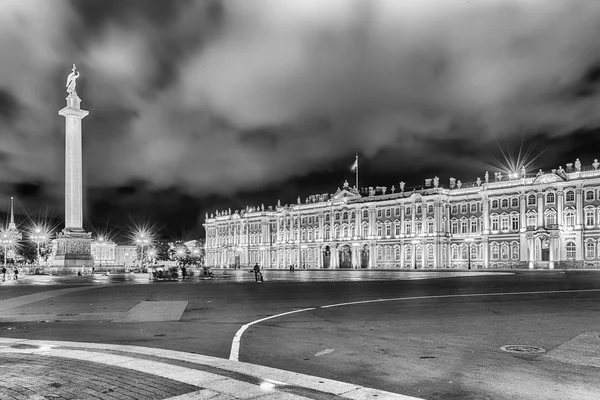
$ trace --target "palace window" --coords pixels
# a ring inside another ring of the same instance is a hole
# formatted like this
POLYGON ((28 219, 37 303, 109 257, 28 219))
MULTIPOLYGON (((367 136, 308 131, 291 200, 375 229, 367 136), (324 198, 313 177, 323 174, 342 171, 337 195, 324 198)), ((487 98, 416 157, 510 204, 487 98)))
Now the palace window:
POLYGON ((592 190, 587 190, 585 196, 586 201, 593 201, 594 199, 594 191, 592 190))
POLYGON ((301 221, 302 225, 306 224, 306 217, 302 217, 301 221))
POLYGON ((427 246, 427 258, 429 261, 433 261, 434 257, 434 250, 433 245, 429 244, 427 246))
POLYGON ((356 214, 353 210, 350 216, 351 220, 355 220, 356 218, 356 214))
POLYGON ((471 219, 470 223, 471 227, 471 233, 477 233, 478 229, 477 228, 477 219, 471 219))
POLYGON ((394 214, 395 216, 399 216, 400 214, 400 209, 401 208, 397 207, 394 210, 394 214))
POLYGON ((411 245, 407 245, 405 248, 405 260, 411 260, 412 256, 412 247, 411 245))
POLYGON ((387 208, 385 213, 386 217, 390 217, 391 215, 391 208, 387 208))
POLYGON ((302 239, 300 240, 305 241, 306 241, 306 230, 303 229, 301 233, 301 237, 302 239))
POLYGON ((386 260, 390 260, 392 255, 391 246, 386 246, 385 249, 385 256, 386 260))
POLYGON ((509 229, 509 216, 507 215, 502 215, 501 220, 501 230, 504 231, 508 231, 509 229))
POLYGON ((344 221, 347 221, 348 219, 348 212, 343 212, 342 217, 344 221))
POLYGON ((434 206, 431 204, 430 203, 427 207, 428 213, 433 213, 434 211, 434 206))
POLYGON ((496 209, 499 208, 499 201, 497 200, 492 200, 491 205, 492 203, 492 209, 496 209))
POLYGON ((453 205, 451 209, 451 213, 453 214, 457 214, 458 213, 458 209, 456 205, 453 205))
POLYGON ((394 234, 396 237, 400 236, 401 232, 401 227, 400 223, 395 223, 394 226, 394 234))
POLYGON ((491 230, 494 231, 498 231, 499 229, 499 217, 496 215, 491 217, 491 230))
POLYGON ((416 253, 416 261, 420 262, 422 259, 423 254, 423 250, 421 245, 417 245, 415 249, 416 253))
POLYGON ((458 247, 456 245, 452 245, 451 252, 451 256, 452 260, 457 260, 458 258, 458 247))
POLYGON ((565 223, 567 227, 574 227, 575 223, 575 212, 572 210, 569 210, 565 211, 565 223))
POLYGON ((528 200, 527 202, 528 206, 535 206, 536 204, 536 196, 533 194, 532 194, 528 196, 528 200))
POLYGON ((451 230, 452 234, 458 234, 458 221, 454 220, 452 220, 451 223, 451 230))
POLYGON ((462 204, 461 207, 461 212, 462 214, 466 214, 467 212, 467 206, 466 204, 462 204))
POLYGON ((377 227, 377 236, 381 237, 383 234, 383 228, 381 224, 378 224, 377 227))
POLYGON ((427 223, 427 231, 429 234, 433 234, 434 232, 434 221, 430 219, 429 219, 427 223))
POLYGON ((348 228, 345 226, 343 226, 342 229, 342 238, 346 238, 348 235, 348 228))
POLYGON ((468 250, 468 246, 465 244, 461 244, 460 247, 461 255, 461 259, 465 260, 468 259, 468 255, 469 256, 467 252, 468 250))
POLYGON ((509 258, 509 248, 508 244, 504 243, 501 248, 501 256, 502 260, 508 260, 509 258))
POLYGON ((411 221, 405 221, 405 234, 407 235, 411 235, 412 233, 412 225, 411 221))
POLYGON ((314 236, 315 240, 319 240, 319 232, 318 228, 315 228, 314 231, 314 236))
POLYGON ((382 209, 378 209, 377 212, 377 217, 380 218, 383 216, 383 212, 382 209))
POLYGON ((527 226, 530 227, 537 227, 537 217, 536 213, 528 213, 527 216, 527 226))
POLYGON ((422 206, 420 205, 419 204, 416 208, 416 214, 419 215, 422 213, 422 206))
POLYGON ((386 236, 391 236, 391 224, 386 224, 386 236))
POLYGON ((417 221, 415 224, 415 228, 416 234, 421 234, 422 232, 422 223, 421 221, 417 221))
POLYGON ((329 240, 330 238, 330 231, 329 229, 325 229, 324 234, 324 238, 325 240, 329 240))
POLYGON ((576 246, 574 242, 567 242, 566 245, 566 253, 567 259, 575 259, 576 253, 576 246))
POLYGON ((367 238, 369 235, 368 230, 369 232, 368 225, 364 224, 366 225, 363 225, 362 230, 363 238, 367 238))
POLYGON ((575 192, 571 190, 570 190, 566 193, 565 194, 565 201, 575 201, 575 192))
POLYGON ((519 260, 520 257, 519 252, 519 244, 515 242, 511 244, 511 256, 512 260, 519 260))
POLYGON ((511 197, 511 207, 518 207, 519 205, 519 199, 517 197, 513 197, 512 199, 511 197))
POLYGON ((502 208, 508 208, 509 204, 509 200, 505 198, 505 199, 502 200, 502 208))
POLYGON ((335 221, 339 221, 340 219, 340 213, 335 213, 335 217, 334 215, 335 221))
POLYGON ((472 213, 477 212, 477 203, 471 203, 470 206, 470 212, 472 213))
POLYGON ((382 260, 383 258, 383 250, 381 246, 377 246, 377 258, 378 260, 382 260))
POLYGON ((595 242, 591 241, 587 241, 589 242, 586 242, 586 259, 594 259, 596 255, 596 246, 595 242))
POLYGON ((479 246, 475 244, 471 244, 470 246, 469 244, 470 250, 470 256, 472 260, 477 260, 478 258, 478 248, 479 246))
POLYGON ((461 234, 467 234, 468 232, 468 223, 466 219, 462 219, 461 222, 461 234))
POLYGON ((511 228, 514 232, 515 231, 519 230, 519 215, 517 214, 511 214, 511 228))
POLYGON ((394 259, 396 260, 400 260, 401 258, 401 250, 399 246, 395 246, 394 249, 394 259))
POLYGON ((410 207, 406 207, 405 212, 407 216, 410 216, 411 214, 411 207, 409 206, 410 207))
POLYGON ((555 202, 555 197, 554 193, 548 193, 546 196, 546 203, 549 204, 554 204, 555 202))
POLYGON ((330 214, 326 214, 325 217, 325 223, 329 223, 330 221, 330 214))
POLYGON ((499 246, 496 244, 492 244, 491 249, 491 259, 496 261, 499 260, 499 246))
POLYGON ((593 209, 586 209, 585 212, 586 222, 586 226, 594 226, 595 224, 595 210, 593 209))
POLYGON ((363 217, 364 219, 368 219, 368 210, 363 210, 363 217))
POLYGON ((545 216, 546 218, 546 226, 555 225, 556 223, 556 212, 554 211, 548 211, 545 216))

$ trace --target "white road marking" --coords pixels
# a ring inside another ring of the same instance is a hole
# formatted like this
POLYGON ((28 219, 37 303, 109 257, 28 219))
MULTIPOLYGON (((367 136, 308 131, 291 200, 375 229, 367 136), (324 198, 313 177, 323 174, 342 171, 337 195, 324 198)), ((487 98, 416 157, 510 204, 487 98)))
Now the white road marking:
MULTIPOLYGON (((393 301, 416 300, 425 299, 448 298, 473 297, 496 296, 527 295, 540 294, 556 294, 571 293, 594 292, 600 292, 600 289, 576 289, 574 290, 535 291, 517 292, 483 293, 465 294, 441 295, 408 297, 381 299, 359 301, 320 306, 322 309, 342 306, 393 301)), ((290 314, 313 310, 314 307, 279 314, 256 320, 242 326, 236 333, 233 339, 229 359, 235 361, 239 361, 239 350, 241 338, 245 330, 252 325, 271 319, 290 314)))
POLYGON ((229 359, 235 361, 239 361, 239 350, 241 338, 245 330, 252 325, 271 319, 290 314, 307 311, 313 310, 316 308, 307 308, 305 309, 296 310, 279 314, 256 320, 242 326, 236 333, 233 339, 229 359))
POLYGON ((328 354, 334 351, 334 349, 326 349, 324 350, 319 352, 315 354, 315 358, 316 357, 328 354))
POLYGON ((444 295, 422 296, 408 297, 394 298, 370 300, 352 302, 321 306, 320 308, 329 308, 350 305, 383 302, 393 301, 412 300, 426 299, 447 298, 472 297, 497 296, 523 295, 542 294, 574 293, 583 292, 600 292, 600 289, 576 289, 574 290, 566 290, 544 291, 514 292, 485 293, 463 294, 444 295))

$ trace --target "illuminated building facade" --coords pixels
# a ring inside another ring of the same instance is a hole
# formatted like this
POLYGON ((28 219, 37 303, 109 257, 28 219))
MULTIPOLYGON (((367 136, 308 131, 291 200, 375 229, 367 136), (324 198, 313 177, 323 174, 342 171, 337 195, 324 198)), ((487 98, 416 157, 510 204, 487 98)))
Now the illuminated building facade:
POLYGON ((268 207, 250 207, 241 211, 223 211, 206 217, 206 265, 221 268, 246 267, 256 263, 265 268, 304 268, 546 268, 600 265, 600 164, 597 160, 590 166, 584 168, 578 160, 564 168, 528 175, 524 170, 507 176, 497 172, 492 180, 486 174, 483 180, 464 184, 451 177, 449 187, 441 187, 438 178, 426 179, 424 187, 406 190, 402 181, 399 191, 382 187, 370 188, 363 195, 347 183, 333 195, 315 195, 291 205, 268 207))

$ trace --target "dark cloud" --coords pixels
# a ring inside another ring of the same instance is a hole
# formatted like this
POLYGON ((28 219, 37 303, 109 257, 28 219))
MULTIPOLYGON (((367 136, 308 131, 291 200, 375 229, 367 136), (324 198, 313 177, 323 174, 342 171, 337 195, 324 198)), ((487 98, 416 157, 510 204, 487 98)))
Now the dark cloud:
POLYGON ((344 177, 336 163, 347 164, 357 150, 365 158, 366 178, 396 181, 451 168, 474 177, 484 169, 477 160, 512 140, 564 141, 564 146, 548 145, 547 158, 573 154, 566 149, 578 148, 567 139, 572 132, 592 131, 600 126, 599 62, 600 3, 584 1, 509 0, 472 2, 460 0, 327 0, 272 0, 174 1, 7 0, 0 16, 0 46, 3 50, 3 65, 0 71, 0 127, 3 156, 0 180, 4 188, 23 182, 40 182, 44 198, 61 205, 64 123, 56 112, 64 106, 64 81, 74 61, 81 68, 78 91, 90 115, 83 121, 86 180, 91 213, 119 212, 169 189, 176 199, 222 196, 196 206, 196 210, 227 200, 236 193, 249 193, 271 187, 297 190, 304 177, 332 170, 331 179, 344 177), (135 188, 127 203, 119 203, 123 186, 135 188), (107 207, 106 197, 114 195, 118 209, 107 207))

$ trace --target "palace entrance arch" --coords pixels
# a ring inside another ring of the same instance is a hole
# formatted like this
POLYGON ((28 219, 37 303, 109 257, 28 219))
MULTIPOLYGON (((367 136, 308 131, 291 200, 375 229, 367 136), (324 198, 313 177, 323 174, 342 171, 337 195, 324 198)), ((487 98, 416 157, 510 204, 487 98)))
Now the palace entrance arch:
POLYGON ((330 268, 331 266, 331 250, 330 246, 325 246, 325 247, 322 252, 323 262, 323 268, 330 268))
POLYGON ((368 245, 364 245, 360 252, 360 264, 361 268, 368 268, 369 264, 369 250, 368 245))
POLYGON ((351 268, 353 267, 352 262, 352 249, 350 245, 344 245, 339 248, 339 268, 351 268))

